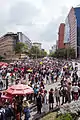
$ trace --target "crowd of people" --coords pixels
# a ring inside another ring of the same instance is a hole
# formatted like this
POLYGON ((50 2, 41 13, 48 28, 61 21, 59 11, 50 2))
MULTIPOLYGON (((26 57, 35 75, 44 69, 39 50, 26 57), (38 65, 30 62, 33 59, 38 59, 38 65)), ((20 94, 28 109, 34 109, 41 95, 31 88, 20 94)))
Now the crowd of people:
MULTIPOLYGON (((80 95, 80 84, 79 77, 77 74, 77 67, 74 68, 72 62, 73 61, 68 61, 49 58, 46 58, 42 59, 36 60, 18 61, 8 64, 8 66, 0 68, 0 90, 3 90, 3 88, 9 89, 7 88, 15 84, 27 84, 33 88, 34 92, 34 94, 28 95, 26 95, 26 99, 24 96, 16 96, 12 99, 12 103, 8 100, 4 102, 1 102, 1 96, 0 99, 0 114, 1 120, 21 120, 21 119, 24 113, 25 117, 24 115, 25 120, 29 120, 30 116, 30 106, 28 101, 33 102, 37 107, 37 113, 40 114, 42 113, 40 112, 46 112, 50 110, 54 109, 54 107, 60 107, 62 105, 68 102, 68 103, 72 101, 73 100, 78 100, 78 99, 80 95), (46 85, 50 85, 52 84, 53 86, 49 91, 47 90, 46 89, 46 85), (60 85, 56 87, 54 85, 56 83, 58 83, 59 81, 60 85), (55 105, 56 103, 56 106, 55 105)), ((3 94, 2 91, 1 94, 3 94)))

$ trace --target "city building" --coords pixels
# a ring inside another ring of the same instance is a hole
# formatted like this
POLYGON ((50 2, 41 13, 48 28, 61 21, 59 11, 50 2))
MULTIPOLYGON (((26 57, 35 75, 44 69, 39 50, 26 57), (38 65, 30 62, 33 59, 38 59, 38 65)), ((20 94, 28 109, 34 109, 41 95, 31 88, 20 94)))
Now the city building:
POLYGON ((27 44, 28 48, 31 48, 32 47, 32 43, 30 39, 25 35, 21 32, 17 32, 19 42, 22 42, 27 44))
POLYGON ((51 47, 53 52, 57 51, 56 50, 56 45, 54 45, 51 47))
POLYGON ((29 41, 29 37, 28 39, 24 34, 20 32, 19 34, 19 32, 15 34, 11 32, 8 32, 8 33, 1 37, 0 38, 0 55, 6 58, 8 58, 14 55, 15 54, 14 49, 16 45, 17 42, 22 42, 27 44, 30 49, 32 45, 30 39, 29 41), (21 37, 22 37, 22 38, 21 39, 21 37))
POLYGON ((64 37, 65 25, 64 23, 61 23, 59 27, 58 38, 58 49, 61 49, 65 47, 64 44, 64 37))
POLYGON ((56 50, 56 45, 53 45, 49 51, 49 53, 54 53, 56 50))
POLYGON ((66 19, 65 24, 65 34, 64 37, 65 35, 64 40, 65 45, 68 44, 68 48, 70 46, 72 48, 74 48, 76 55, 77 58, 80 58, 80 7, 79 6, 74 8, 72 7, 66 19))
POLYGON ((34 41, 33 46, 37 46, 41 51, 41 45, 43 44, 36 42, 35 43, 34 41))
POLYGON ((56 51, 58 48, 58 40, 56 40, 56 51))

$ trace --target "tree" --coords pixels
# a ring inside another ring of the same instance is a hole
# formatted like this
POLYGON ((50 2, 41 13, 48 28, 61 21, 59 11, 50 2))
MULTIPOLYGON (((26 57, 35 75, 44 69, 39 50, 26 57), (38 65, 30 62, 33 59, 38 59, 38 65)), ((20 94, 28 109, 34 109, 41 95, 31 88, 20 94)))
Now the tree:
POLYGON ((21 42, 18 42, 15 47, 15 49, 14 47, 15 53, 26 53, 26 52, 28 49, 27 45, 21 42))
POLYGON ((36 59, 39 58, 46 57, 47 56, 47 52, 45 50, 41 50, 36 46, 32 46, 32 47, 29 51, 29 57, 36 58, 36 59))
POLYGON ((32 46, 32 47, 29 51, 29 57, 31 57, 35 58, 39 57, 40 53, 40 49, 36 46, 32 46))
POLYGON ((40 57, 43 58, 41 57, 46 57, 47 56, 47 52, 44 50, 39 51, 41 52, 40 57))
POLYGON ((72 59, 75 58, 75 50, 74 49, 69 47, 67 50, 67 57, 72 59))
POLYGON ((70 48, 65 48, 56 50, 55 53, 50 54, 51 57, 62 58, 66 59, 69 58, 74 59, 75 57, 75 50, 74 49, 69 47, 70 48))

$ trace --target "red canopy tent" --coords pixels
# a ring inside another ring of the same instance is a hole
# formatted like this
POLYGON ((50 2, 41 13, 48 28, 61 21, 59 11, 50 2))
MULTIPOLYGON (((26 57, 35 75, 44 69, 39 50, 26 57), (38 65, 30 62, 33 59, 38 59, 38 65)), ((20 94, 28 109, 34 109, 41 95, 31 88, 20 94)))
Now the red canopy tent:
POLYGON ((22 95, 31 94, 35 92, 33 90, 30 86, 21 84, 16 84, 18 85, 14 85, 10 87, 6 90, 6 93, 10 94, 14 96, 15 95, 22 95))

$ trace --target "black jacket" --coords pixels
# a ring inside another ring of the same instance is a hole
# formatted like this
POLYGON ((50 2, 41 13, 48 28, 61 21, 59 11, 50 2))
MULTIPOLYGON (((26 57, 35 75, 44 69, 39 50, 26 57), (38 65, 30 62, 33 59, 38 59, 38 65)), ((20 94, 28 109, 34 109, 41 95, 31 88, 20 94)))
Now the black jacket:
POLYGON ((54 100, 53 93, 49 93, 49 103, 54 103, 54 100))

